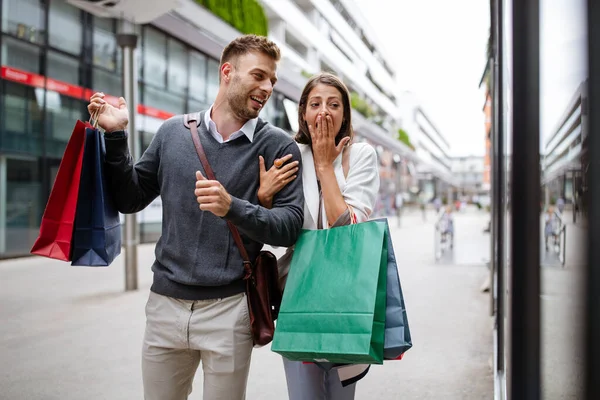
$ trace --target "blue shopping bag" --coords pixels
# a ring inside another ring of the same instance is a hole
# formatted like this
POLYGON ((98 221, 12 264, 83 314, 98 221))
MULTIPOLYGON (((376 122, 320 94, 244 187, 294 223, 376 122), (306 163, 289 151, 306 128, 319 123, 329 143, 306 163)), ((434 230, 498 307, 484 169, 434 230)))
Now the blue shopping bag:
POLYGON ((73 245, 72 266, 108 266, 121 253, 121 229, 119 215, 111 195, 108 190, 106 179, 104 172, 105 144, 103 135, 96 129, 86 128, 83 160, 75 220, 75 228, 73 234, 73 245))
POLYGON ((404 353, 412 347, 412 340, 407 317, 406 308, 398 271, 396 259, 390 233, 387 219, 382 218, 373 220, 375 222, 385 224, 388 239, 387 244, 387 285, 386 308, 385 334, 384 345, 384 360, 393 360, 400 359, 404 353))

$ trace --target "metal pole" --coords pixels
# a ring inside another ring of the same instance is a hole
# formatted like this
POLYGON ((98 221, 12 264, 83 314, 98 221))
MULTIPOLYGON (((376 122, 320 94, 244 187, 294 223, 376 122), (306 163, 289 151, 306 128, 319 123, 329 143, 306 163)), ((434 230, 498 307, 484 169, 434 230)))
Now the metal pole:
MULTIPOLYGON (((137 92, 136 65, 135 50, 138 38, 135 33, 125 33, 126 31, 132 32, 131 25, 123 20, 123 33, 117 34, 117 43, 122 49, 123 70, 122 73, 123 96, 127 101, 129 111, 128 142, 130 153, 134 160, 138 157, 138 134, 135 123, 137 110, 137 92)), ((137 221, 136 214, 126 214, 125 219, 125 238, 124 242, 125 252, 125 281, 126 291, 136 290, 138 287, 138 277, 137 271, 138 267, 137 246, 139 242, 137 221)))
POLYGON ((6 240, 7 218, 7 161, 6 157, 0 155, 0 254, 7 252, 6 251, 6 240))
POLYGON ((497 371, 504 371, 504 363, 505 349, 504 345, 505 327, 505 263, 504 243, 505 237, 505 178, 504 162, 505 158, 504 111, 504 76, 503 71, 504 63, 503 50, 504 52, 503 41, 504 32, 503 25, 503 0, 495 0, 493 9, 495 23, 494 32, 494 91, 494 122, 495 136, 493 144, 496 161, 492 184, 494 193, 494 203, 496 207, 494 231, 493 230, 495 253, 495 287, 496 291, 495 306, 497 337, 497 354, 496 365, 497 371))
MULTIPOLYGON (((600 213, 600 88, 600 78, 597 73, 600 69, 600 3, 596 0, 588 0, 587 5, 589 81, 586 106, 582 105, 582 114, 586 116, 584 130, 588 143, 588 153, 584 158, 589 161, 588 176, 582 179, 588 184, 589 192, 583 194, 589 198, 580 200, 582 204, 590 204, 587 212, 588 222, 588 254, 585 289, 585 332, 586 336, 584 353, 586 357, 585 368, 585 385, 586 399, 600 399, 600 344, 598 340, 600 333, 600 213)), ((582 173, 587 173, 585 168, 582 173)))
POLYGON ((540 30, 540 15, 539 0, 521 0, 512 2, 513 91, 512 108, 513 117, 511 187, 511 254, 510 356, 508 373, 510 377, 508 392, 510 399, 539 400, 541 395, 540 346, 540 149, 540 48, 539 44, 540 30))

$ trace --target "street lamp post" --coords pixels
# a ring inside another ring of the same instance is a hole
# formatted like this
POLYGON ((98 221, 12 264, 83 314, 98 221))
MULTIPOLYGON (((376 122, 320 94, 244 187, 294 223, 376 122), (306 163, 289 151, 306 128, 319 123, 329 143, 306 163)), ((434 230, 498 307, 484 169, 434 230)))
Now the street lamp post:
MULTIPOLYGON (((122 21, 122 32, 117 35, 117 43, 121 47, 123 64, 122 73, 122 80, 123 96, 127 101, 129 114, 128 143, 131 155, 134 160, 138 158, 138 148, 139 144, 135 118, 137 109, 137 93, 136 65, 135 50, 137 46, 138 37, 134 32, 133 25, 126 21, 122 21)), ((125 283, 126 291, 136 290, 138 287, 138 279, 137 268, 138 264, 137 247, 139 240, 136 214, 132 213, 125 215, 125 238, 124 242, 125 252, 125 283)))

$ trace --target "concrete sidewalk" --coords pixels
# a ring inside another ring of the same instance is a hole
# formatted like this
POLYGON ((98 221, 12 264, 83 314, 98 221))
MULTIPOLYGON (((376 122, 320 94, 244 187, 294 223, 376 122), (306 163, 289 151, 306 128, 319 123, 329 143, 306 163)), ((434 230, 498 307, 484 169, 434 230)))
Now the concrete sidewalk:
MULTIPOLYGON (((0 262, 0 359, 3 366, 0 372, 0 399, 21 400, 142 399, 140 355, 144 326, 144 308, 150 286, 154 244, 139 247, 139 291, 123 293, 124 282, 123 257, 119 257, 109 268, 72 267, 68 264, 36 257, 0 262)), ((382 366, 374 366, 368 376, 359 383, 356 399, 412 399, 477 400, 493 398, 493 377, 489 363, 492 356, 492 329, 488 296, 478 290, 488 272, 484 264, 472 262, 473 257, 462 253, 489 245, 489 236, 480 234, 489 219, 487 213, 472 211, 455 215, 457 231, 469 239, 457 237, 456 264, 435 264, 433 252, 433 212, 424 223, 419 212, 408 212, 403 216, 401 228, 396 228, 395 219, 390 220, 414 345, 401 361, 388 362, 382 366), (460 240, 471 240, 460 249, 460 240)), ((268 348, 254 350, 247 399, 284 400, 287 394, 281 359, 268 348)), ((190 399, 202 399, 201 378, 199 373, 190 399)))

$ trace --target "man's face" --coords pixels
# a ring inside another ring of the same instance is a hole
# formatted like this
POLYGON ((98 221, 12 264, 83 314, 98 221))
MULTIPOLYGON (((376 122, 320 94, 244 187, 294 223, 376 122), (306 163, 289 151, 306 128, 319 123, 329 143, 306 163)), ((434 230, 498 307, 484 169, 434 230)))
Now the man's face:
POLYGON ((252 52, 238 57, 237 60, 233 60, 231 71, 228 76, 229 80, 229 84, 227 88, 227 100, 232 111, 239 119, 246 120, 252 119, 258 117, 260 111, 270 97, 277 79, 276 73, 277 65, 276 61, 267 55, 260 52, 252 52))

